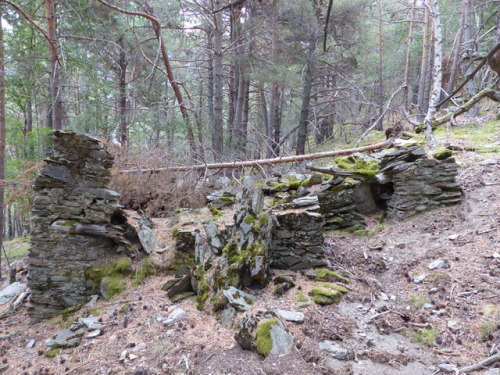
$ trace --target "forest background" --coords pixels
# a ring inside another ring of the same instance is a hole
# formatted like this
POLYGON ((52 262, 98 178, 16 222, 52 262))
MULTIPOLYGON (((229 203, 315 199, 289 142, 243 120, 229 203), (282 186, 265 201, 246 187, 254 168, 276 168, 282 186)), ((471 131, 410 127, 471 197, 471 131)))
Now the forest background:
MULTIPOLYGON (((30 202, 24 182, 29 181, 50 149, 50 133, 56 129, 72 130, 107 139, 117 154, 118 168, 197 164, 233 160, 259 159, 337 149, 347 144, 380 141, 387 127, 405 128, 411 123, 425 123, 424 118, 436 109, 436 103, 453 91, 500 41, 500 0, 349 0, 151 0, 147 1, 101 0, 0 0, 0 53, 0 208, 0 231, 9 239, 25 234, 30 202)), ((498 73, 485 66, 441 109, 452 112, 483 89, 497 84, 498 73)), ((466 109, 474 116, 479 115, 479 104, 466 109)))

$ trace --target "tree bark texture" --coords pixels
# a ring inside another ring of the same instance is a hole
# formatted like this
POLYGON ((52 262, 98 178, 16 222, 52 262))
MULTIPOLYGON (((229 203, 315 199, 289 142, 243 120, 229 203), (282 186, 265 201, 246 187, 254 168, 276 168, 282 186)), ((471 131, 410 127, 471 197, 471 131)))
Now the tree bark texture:
MULTIPOLYGON (((1 4, 0 7, 0 181, 5 181, 5 161, 6 123, 5 100, 5 61, 3 29, 2 21, 3 11, 1 4)), ((3 186, 0 186, 0 251, 3 246, 5 221, 4 208, 4 198, 5 192, 3 186)), ((0 278, 1 276, 1 270, 0 272, 0 278)), ((0 265, 1 267, 1 260, 0 265)))
POLYGON ((438 0, 431 0, 431 13, 434 36, 434 62, 432 75, 433 81, 433 88, 428 110, 424 122, 424 131, 429 148, 433 150, 437 148, 437 142, 433 133, 432 124, 437 109, 437 105, 440 99, 442 83, 442 70, 443 48, 442 28, 438 0))
POLYGON ((415 12, 416 0, 413 0, 412 8, 410 12, 410 20, 408 36, 407 41, 407 49, 405 61, 404 76, 403 99, 402 98, 403 107, 406 111, 408 109, 409 77, 411 58, 411 49, 413 42, 413 36, 414 22, 415 12))
MULTIPOLYGON (((472 57, 475 52, 475 44, 473 39, 472 24, 472 6, 471 2, 474 0, 464 0, 463 5, 464 18, 463 43, 463 50, 465 61, 463 66, 466 66, 465 75, 469 75, 474 69, 472 62, 472 57)), ((465 85, 468 98, 469 99, 475 95, 476 91, 474 80, 470 79, 465 85)), ((469 111, 470 115, 477 117, 479 114, 479 106, 474 106, 469 111)))
POLYGON ((418 96, 417 104, 419 111, 419 117, 422 119, 423 114, 427 113, 428 105, 428 98, 430 86, 429 79, 429 75, 431 56, 431 38, 432 40, 431 23, 429 5, 431 0, 425 0, 424 32, 422 53, 420 74, 418 96))
POLYGON ((376 126, 376 129, 380 131, 383 130, 383 126, 384 96, 383 61, 383 38, 382 15, 382 8, 381 1, 379 0, 377 5, 378 9, 378 60, 377 73, 378 77, 377 88, 377 94, 378 118, 376 126))
MULTIPOLYGON (((315 25, 311 25, 307 50, 305 71, 303 80, 302 101, 300 115, 296 150, 296 154, 299 155, 305 154, 305 147, 308 131, 308 121, 310 109, 310 104, 313 82, 313 78, 315 66, 315 53, 318 36, 318 32, 315 25)), ((317 7, 317 0, 313 0, 315 10, 317 7)))
POLYGON ((46 21, 47 27, 47 34, 51 42, 49 44, 49 93, 50 100, 47 117, 48 123, 47 125, 54 130, 58 130, 62 129, 63 119, 63 108, 60 85, 60 69, 57 50, 58 46, 57 29, 56 14, 55 9, 56 7, 55 0, 45 0, 46 21))
MULTIPOLYGON (((215 20, 215 26, 213 38, 213 49, 214 58, 213 62, 214 76, 214 142, 213 146, 215 151, 219 154, 219 158, 223 155, 224 147, 223 115, 223 63, 222 40, 224 29, 222 15, 220 12, 215 14, 214 18, 215 20)), ((220 5, 220 0, 216 0, 214 5, 218 8, 220 5)))

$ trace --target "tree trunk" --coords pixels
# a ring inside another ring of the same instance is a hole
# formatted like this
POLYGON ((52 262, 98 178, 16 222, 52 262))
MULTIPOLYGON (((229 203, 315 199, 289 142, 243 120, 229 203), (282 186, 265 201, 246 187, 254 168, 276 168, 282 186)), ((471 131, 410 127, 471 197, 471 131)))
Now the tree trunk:
POLYGON ((47 117, 48 123, 47 125, 54 130, 58 130, 62 129, 63 117, 63 109, 60 86, 59 62, 57 48, 58 44, 57 33, 57 27, 55 13, 55 0, 45 0, 46 19, 47 29, 47 34, 52 43, 49 43, 49 90, 50 102, 47 117))
POLYGON ((127 121, 127 110, 126 73, 128 63, 125 52, 123 48, 123 41, 120 37, 118 44, 122 47, 119 54, 118 69, 117 76, 118 74, 119 90, 120 95, 119 102, 119 141, 122 147, 126 150, 128 149, 128 139, 129 131, 127 121))
MULTIPOLYGON (((296 150, 296 154, 299 155, 305 154, 305 146, 307 138, 308 116, 309 118, 311 94, 313 83, 313 75, 315 67, 315 53, 318 36, 318 32, 315 25, 313 25, 309 35, 309 40, 307 49, 306 64, 303 81, 302 102, 300 115, 296 150)), ((317 8, 317 0, 313 0, 315 12, 317 8)))
POLYGON ((421 64, 418 98, 417 104, 419 111, 419 117, 422 118, 427 111, 428 107, 428 97, 429 83, 428 79, 429 75, 431 55, 431 26, 430 13, 428 7, 431 0, 425 0, 427 5, 425 8, 424 25, 424 29, 423 44, 421 64))
POLYGON ((409 31, 407 41, 407 50, 405 62, 404 75, 404 80, 403 97, 402 101, 403 103, 403 107, 407 112, 408 106, 409 80, 409 76, 411 57, 411 49, 413 42, 413 36, 414 22, 416 1, 417 0, 413 0, 413 2, 410 14, 410 18, 409 31))
MULTIPOLYGON (((465 20, 463 30, 463 46, 465 61, 464 65, 467 67, 465 72, 465 76, 469 75, 474 69, 472 62, 472 57, 475 51, 475 46, 474 41, 472 35, 472 4, 472 0, 464 0, 463 4, 464 20, 465 20)), ((472 98, 475 95, 476 91, 474 80, 470 79, 472 80, 467 81, 465 88, 467 93, 468 99, 472 98)), ((479 106, 476 105, 469 110, 469 115, 476 117, 479 115, 479 106)))
POLYGON ((431 0, 432 23, 434 36, 434 63, 432 75, 433 81, 433 89, 431 98, 429 103, 429 107, 424 122, 425 127, 424 131, 429 148, 433 150, 437 148, 437 142, 432 130, 432 125, 441 93, 442 81, 442 70, 443 48, 442 27, 440 18, 440 14, 438 0, 431 0))
MULTIPOLYGON (((215 28, 213 37, 214 59, 213 63, 214 65, 214 142, 213 146, 215 151, 219 154, 218 157, 222 157, 224 149, 223 112, 223 66, 222 43, 222 39, 224 30, 222 16, 222 12, 217 12, 214 17, 215 19, 215 28)), ((220 0, 216 0, 214 4, 218 10, 220 6, 220 0)))
MULTIPOLYGON (((5 64, 4 43, 2 19, 3 15, 3 10, 0 5, 0 181, 5 180, 5 157, 6 127, 5 104, 5 64)), ((3 184, 0 187, 0 251, 3 247, 4 235, 5 218, 4 213, 4 189, 3 184)), ((1 277, 1 255, 0 257, 0 279, 1 277)))
POLYGON ((31 139, 32 135, 33 127, 33 104, 31 98, 27 98, 25 105, 25 118, 24 135, 24 139, 25 145, 24 152, 25 158, 31 160, 34 156, 34 151, 33 140, 31 139))
POLYGON ((446 94, 452 93, 458 73, 460 60, 461 44, 463 33, 465 21, 465 14, 464 10, 465 8, 463 5, 462 9, 461 20, 459 30, 456 38, 456 42, 454 45, 454 49, 452 55, 452 59, 449 79, 447 83, 446 90, 446 94))
POLYGON ((379 0, 377 5, 378 9, 378 57, 377 76, 378 74, 377 91, 378 120, 377 122, 376 129, 380 131, 383 130, 383 121, 384 101, 383 68, 383 40, 382 17, 382 13, 381 4, 380 0, 379 0))

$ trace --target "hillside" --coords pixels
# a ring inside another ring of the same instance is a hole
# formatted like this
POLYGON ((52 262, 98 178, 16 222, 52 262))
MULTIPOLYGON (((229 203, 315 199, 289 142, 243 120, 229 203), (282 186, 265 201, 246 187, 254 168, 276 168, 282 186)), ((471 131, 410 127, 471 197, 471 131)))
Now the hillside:
MULTIPOLYGON (((76 312, 30 326, 25 303, 0 321, 1 368, 8 374, 213 374, 353 374, 357 375, 408 374, 435 374, 474 364, 497 352, 500 341, 500 236, 498 229, 500 222, 500 160, 496 151, 499 146, 499 120, 485 123, 441 130, 437 133, 441 140, 461 147, 476 146, 476 151, 457 152, 456 157, 460 164, 459 180, 465 195, 461 205, 424 213, 402 223, 379 223, 376 217, 367 217, 370 226, 364 236, 338 232, 326 233, 325 244, 332 269, 350 274, 349 291, 338 305, 298 307, 317 283, 306 276, 306 272, 274 271, 274 276, 285 274, 293 279, 296 286, 281 296, 273 296, 274 283, 262 290, 250 292, 259 298, 249 313, 264 309, 296 311, 305 314, 303 323, 288 322, 288 327, 295 338, 296 351, 292 355, 263 357, 241 349, 234 339, 235 329, 225 329, 212 313, 197 310, 194 298, 173 303, 161 289, 162 285, 174 277, 158 268, 155 274, 136 287, 129 284, 124 292, 107 301, 101 300, 76 312), (96 316, 102 325, 95 334, 86 332, 79 347, 49 352, 44 342, 61 329, 71 326, 77 317, 96 316), (179 307, 187 314, 169 326, 161 321, 179 307), (339 348, 335 357, 319 347, 326 339, 339 348), (435 269, 428 266, 440 260, 435 269)), ((161 250, 175 247, 166 219, 153 219, 161 250)), ((25 261, 26 242, 18 241, 7 245, 7 251, 16 261, 19 269, 25 261)), ((163 265, 168 251, 154 253, 155 264, 163 265)), ((26 274, 20 271, 17 281, 26 282, 26 274)), ((9 272, 3 263, 3 276, 9 272)), ((476 373, 486 374, 486 368, 476 373)))

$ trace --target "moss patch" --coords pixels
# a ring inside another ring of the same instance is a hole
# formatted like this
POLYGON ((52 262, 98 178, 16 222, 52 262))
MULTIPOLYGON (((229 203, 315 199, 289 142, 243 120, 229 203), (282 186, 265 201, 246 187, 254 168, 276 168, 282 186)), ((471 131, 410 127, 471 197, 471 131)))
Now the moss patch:
POLYGON ((329 290, 318 288, 313 288, 309 293, 309 295, 314 302, 320 305, 326 305, 335 304, 340 302, 341 296, 341 292, 337 290, 329 290))
POLYGON ((106 277, 115 278, 119 276, 123 277, 132 273, 132 262, 129 257, 122 257, 117 259, 111 263, 88 268, 85 271, 85 278, 93 283, 96 288, 99 288, 102 279, 106 277))
POLYGON ((143 260, 142 261, 140 265, 136 270, 134 275, 134 279, 132 282, 132 286, 136 287, 143 283, 146 278, 150 276, 155 274, 155 269, 153 261, 151 257, 148 257, 143 260))
POLYGON ((125 284, 123 281, 123 277, 119 275, 115 275, 108 278, 103 281, 104 286, 105 284, 108 299, 110 299, 114 296, 121 293, 125 288, 125 284))
POLYGON ((62 349, 60 348, 55 348, 45 351, 44 355, 45 357, 50 359, 54 358, 61 353, 62 349))
POLYGON ((379 173, 380 169, 379 163, 375 160, 366 160, 360 157, 351 155, 344 157, 339 157, 335 159, 335 162, 339 168, 339 169, 353 172, 367 178, 373 178, 379 173))
POLYGON ((336 272, 323 268, 318 268, 307 274, 308 277, 314 280, 327 282, 332 281, 338 281, 342 282, 349 283, 349 279, 340 275, 336 272))
POLYGON ((453 151, 445 148, 440 148, 442 149, 435 150, 432 154, 435 159, 439 160, 443 160, 453 156, 453 151))
POLYGON ((218 218, 222 217, 222 212, 218 209, 216 208, 214 204, 213 205, 212 203, 208 205, 208 208, 210 212, 214 218, 218 218))
POLYGON ((270 354, 272 349, 273 342, 271 336, 271 330, 272 326, 280 324, 277 320, 270 320, 272 321, 267 321, 260 324, 257 330, 257 338, 256 340, 257 352, 262 355, 266 356, 270 354))
POLYGON ((329 289, 336 290, 342 293, 348 293, 349 291, 350 290, 345 287, 340 285, 328 283, 319 283, 318 286, 321 287, 329 289))

